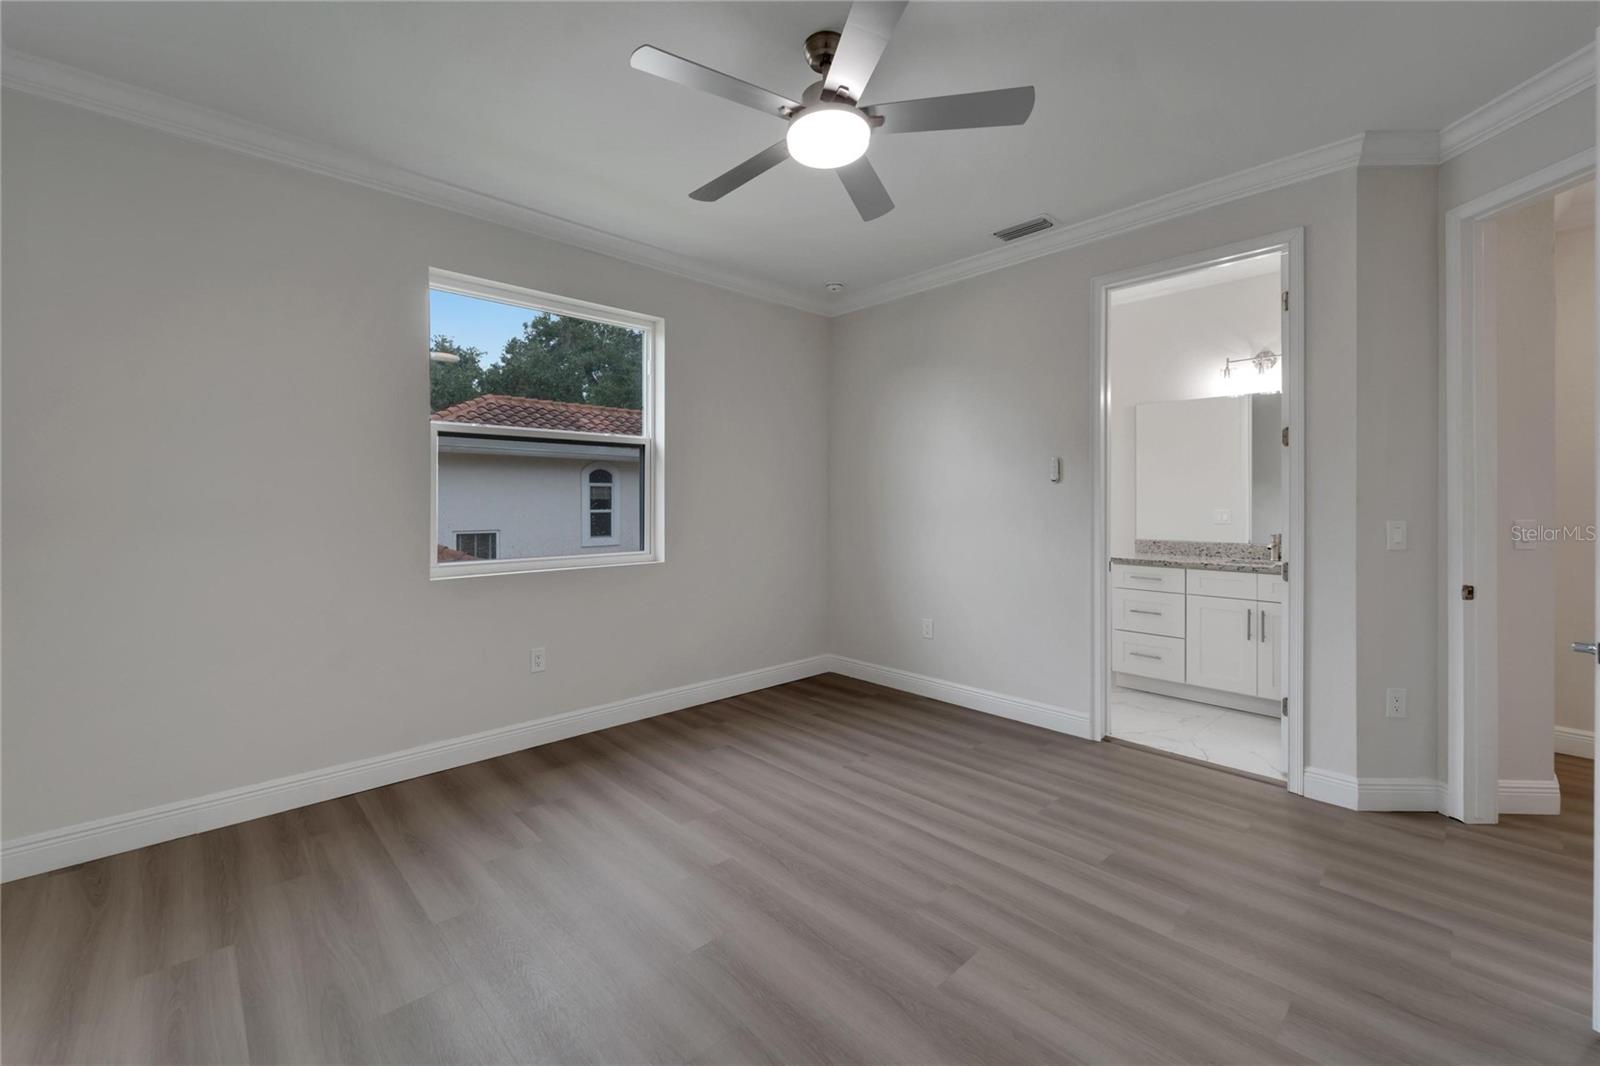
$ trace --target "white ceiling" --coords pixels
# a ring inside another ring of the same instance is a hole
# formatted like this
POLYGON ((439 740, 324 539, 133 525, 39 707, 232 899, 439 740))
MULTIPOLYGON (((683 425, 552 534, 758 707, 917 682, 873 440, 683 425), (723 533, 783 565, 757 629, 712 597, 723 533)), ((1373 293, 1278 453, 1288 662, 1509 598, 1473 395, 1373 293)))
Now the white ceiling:
POLYGON ((1597 7, 1591 3, 913 3, 905 14, 866 95, 870 102, 1032 83, 1039 89, 1034 114, 1025 127, 883 137, 868 152, 898 207, 875 223, 861 223, 834 175, 787 163, 713 205, 690 201, 688 191, 783 136, 781 121, 633 71, 627 57, 637 44, 651 43, 785 94, 797 95, 814 77, 802 59, 802 41, 813 29, 842 26, 848 3, 117 3, 3 4, 0 25, 6 48, 56 61, 565 218, 817 299, 828 280, 862 289, 996 247, 991 231, 1044 212, 1070 223, 1373 129, 1439 129, 1593 40, 1597 7))

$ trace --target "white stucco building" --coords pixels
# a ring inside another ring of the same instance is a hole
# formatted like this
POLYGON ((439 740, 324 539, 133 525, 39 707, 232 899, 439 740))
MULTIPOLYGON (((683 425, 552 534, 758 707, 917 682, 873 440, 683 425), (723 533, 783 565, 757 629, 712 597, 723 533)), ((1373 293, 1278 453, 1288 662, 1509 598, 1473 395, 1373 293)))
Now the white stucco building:
MULTIPOLYGON (((437 530, 438 560, 443 563, 477 558, 514 559, 640 550, 642 542, 640 474, 640 449, 631 446, 453 435, 441 426, 439 438, 437 530)), ((493 395, 474 398, 433 414, 433 421, 541 429, 579 430, 639 435, 640 411, 493 395)))

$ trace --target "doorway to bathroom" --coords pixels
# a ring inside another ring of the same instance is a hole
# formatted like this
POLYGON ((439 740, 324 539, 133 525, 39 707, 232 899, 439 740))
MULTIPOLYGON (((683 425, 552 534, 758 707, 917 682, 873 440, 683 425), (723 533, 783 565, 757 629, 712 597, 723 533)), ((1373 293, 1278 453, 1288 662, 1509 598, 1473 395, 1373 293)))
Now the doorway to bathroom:
POLYGON ((1095 280, 1099 405, 1094 614, 1095 652, 1094 734, 1285 783, 1299 793, 1304 766, 1302 677, 1304 500, 1301 426, 1304 404, 1301 232, 1289 232, 1095 280))

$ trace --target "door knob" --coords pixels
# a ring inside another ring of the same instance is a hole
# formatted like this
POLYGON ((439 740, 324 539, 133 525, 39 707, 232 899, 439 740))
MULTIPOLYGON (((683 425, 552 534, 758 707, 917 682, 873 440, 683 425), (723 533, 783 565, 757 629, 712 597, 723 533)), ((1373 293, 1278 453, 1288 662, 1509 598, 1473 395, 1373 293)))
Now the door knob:
POLYGON ((1574 652, 1589 655, 1593 655, 1597 657, 1597 661, 1600 661, 1600 643, 1571 642, 1570 649, 1574 652))

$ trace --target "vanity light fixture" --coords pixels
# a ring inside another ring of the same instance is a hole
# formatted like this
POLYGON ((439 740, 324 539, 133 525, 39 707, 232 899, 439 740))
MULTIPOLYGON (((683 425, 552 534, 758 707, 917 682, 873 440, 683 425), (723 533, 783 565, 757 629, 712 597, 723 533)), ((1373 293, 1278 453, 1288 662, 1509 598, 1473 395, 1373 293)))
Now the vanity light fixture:
POLYGON ((1280 356, 1267 349, 1263 349, 1253 356, 1232 358, 1225 359, 1223 374, 1225 378, 1231 378, 1232 365, 1240 363, 1248 363, 1253 364, 1259 373, 1263 374, 1269 369, 1276 365, 1280 356))

